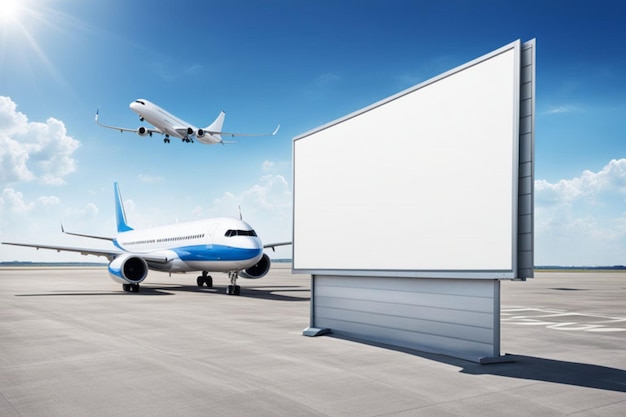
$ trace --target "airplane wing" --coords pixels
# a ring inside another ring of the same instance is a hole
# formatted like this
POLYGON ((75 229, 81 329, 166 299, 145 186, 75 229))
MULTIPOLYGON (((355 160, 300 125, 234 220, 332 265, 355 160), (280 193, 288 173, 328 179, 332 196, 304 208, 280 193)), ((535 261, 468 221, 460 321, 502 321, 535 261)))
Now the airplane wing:
POLYGON ((172 130, 174 130, 180 135, 183 137, 185 137, 189 135, 187 127, 176 127, 172 130))
POLYGON ((110 261, 123 254, 128 254, 140 257, 144 259, 148 262, 161 263, 166 263, 170 260, 166 256, 141 253, 134 253, 116 249, 99 249, 79 247, 62 246, 39 244, 20 243, 14 242, 2 242, 2 244, 16 246, 29 247, 39 249, 43 249, 56 250, 58 253, 62 251, 79 253, 83 255, 88 255, 101 256, 105 257, 110 261))
POLYGON ((206 132, 212 135, 223 135, 232 137, 239 136, 245 136, 249 137, 258 136, 275 136, 279 130, 280 128, 280 123, 275 130, 271 133, 254 134, 246 133, 225 132, 221 131, 208 131, 206 132))
POLYGON ((95 249, 75 247, 63 246, 48 245, 36 244, 22 243, 12 242, 2 242, 2 244, 15 246, 30 247, 38 249, 45 249, 56 250, 57 252, 64 251, 81 253, 83 255, 88 255, 103 256, 111 260, 117 256, 126 252, 120 250, 114 249, 107 250, 101 249, 95 249))
POLYGON ((107 128, 120 131, 122 133, 127 132, 140 133, 141 135, 150 135, 150 137, 153 133, 164 134, 160 130, 155 128, 151 128, 141 127, 142 131, 141 133, 139 132, 137 128, 127 128, 115 126, 108 125, 104 124, 99 121, 99 110, 97 110, 95 117, 96 123, 101 126, 107 128))
POLYGON ((293 243, 291 242, 282 242, 278 243, 274 243, 266 244, 262 247, 265 248, 271 248, 275 253, 275 247, 282 246, 290 245, 293 243))

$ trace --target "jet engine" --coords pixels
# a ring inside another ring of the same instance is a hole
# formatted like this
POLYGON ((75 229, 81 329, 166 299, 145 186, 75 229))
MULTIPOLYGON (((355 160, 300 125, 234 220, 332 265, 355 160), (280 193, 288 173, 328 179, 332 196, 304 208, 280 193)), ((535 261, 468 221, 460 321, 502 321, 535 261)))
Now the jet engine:
POLYGON ((265 276, 269 270, 271 265, 271 261, 268 255, 264 253, 259 261, 254 265, 246 269, 241 271, 239 274, 240 277, 248 279, 257 279, 261 278, 265 276))
POLYGON ((149 134, 149 132, 147 128, 143 126, 139 126, 141 127, 137 128, 136 133, 140 136, 145 136, 149 134))
POLYGON ((189 127, 187 129, 187 135, 190 136, 194 135, 194 133, 195 133, 193 128, 189 127))
POLYGON ((108 270, 110 277, 116 282, 124 284, 139 284, 146 279, 148 271, 148 266, 146 261, 142 258, 128 254, 122 254, 109 263, 108 270))
POLYGON ((197 134, 196 132, 196 137, 199 138, 201 138, 205 136, 206 132, 202 129, 198 129, 197 134))

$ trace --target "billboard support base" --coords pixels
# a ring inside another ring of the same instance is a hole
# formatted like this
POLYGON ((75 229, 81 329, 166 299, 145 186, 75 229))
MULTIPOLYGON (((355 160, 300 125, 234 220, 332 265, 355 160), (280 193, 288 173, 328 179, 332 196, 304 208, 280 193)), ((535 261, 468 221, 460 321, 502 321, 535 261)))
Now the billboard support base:
POLYGON ((517 361, 518 360, 517 356, 508 354, 503 355, 491 357, 483 357, 479 358, 478 363, 482 365, 498 364, 505 363, 512 363, 517 361))
POLYGON ((326 335, 331 333, 331 330, 327 328, 321 328, 309 327, 303 330, 303 335, 309 337, 314 337, 326 335))

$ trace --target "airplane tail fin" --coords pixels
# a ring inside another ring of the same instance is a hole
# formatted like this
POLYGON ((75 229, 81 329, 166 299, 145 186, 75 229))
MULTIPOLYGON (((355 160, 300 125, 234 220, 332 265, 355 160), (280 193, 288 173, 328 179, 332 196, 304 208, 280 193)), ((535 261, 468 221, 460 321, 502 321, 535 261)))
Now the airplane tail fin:
POLYGON ((123 202, 119 188, 118 183, 116 182, 114 183, 115 199, 116 216, 117 224, 117 229, 118 233, 134 230, 127 224, 125 211, 124 209, 123 202))
POLYGON ((213 123, 212 123, 204 129, 206 132, 210 132, 212 136, 214 136, 220 139, 222 139, 220 134, 222 131, 223 124, 225 119, 225 113, 226 112, 222 111, 220 113, 213 123))

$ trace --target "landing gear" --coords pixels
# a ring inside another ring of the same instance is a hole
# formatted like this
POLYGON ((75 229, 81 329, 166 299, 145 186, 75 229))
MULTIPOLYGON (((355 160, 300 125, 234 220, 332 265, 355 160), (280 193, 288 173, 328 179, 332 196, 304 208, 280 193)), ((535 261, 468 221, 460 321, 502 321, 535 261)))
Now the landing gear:
POLYGON ((240 286, 236 285, 229 285, 226 290, 226 294, 229 295, 240 295, 240 286))
POLYGON ((232 271, 228 272, 231 284, 232 285, 228 285, 226 292, 227 295, 240 295, 240 286, 236 285, 236 281, 238 277, 238 271, 232 271))
POLYGON ((169 135, 165 135, 164 139, 164 143, 170 143, 170 139, 169 135))
POLYGON ((208 275, 208 271, 202 271, 202 276, 198 276, 197 279, 197 285, 200 289, 204 284, 208 288, 212 288, 213 286, 213 281, 212 277, 208 275))
POLYGON ((139 284, 123 284, 122 287, 124 292, 137 292, 137 294, 140 290, 140 288, 139 284))

